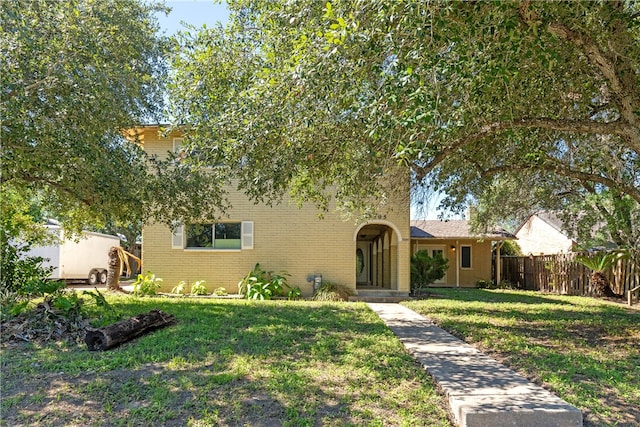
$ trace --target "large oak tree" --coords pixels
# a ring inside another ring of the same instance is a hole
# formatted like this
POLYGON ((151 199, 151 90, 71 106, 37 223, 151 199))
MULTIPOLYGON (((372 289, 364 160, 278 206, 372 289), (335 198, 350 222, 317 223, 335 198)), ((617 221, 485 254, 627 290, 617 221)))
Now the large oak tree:
MULTIPOLYGON (((2 161, 0 167, 2 192, 38 205, 41 213, 62 220, 65 226, 78 230, 85 227, 127 226, 145 220, 160 220, 168 222, 177 217, 197 215, 222 205, 221 199, 207 174, 185 165, 147 158, 140 147, 122 137, 125 130, 149 121, 157 121, 163 111, 170 41, 159 34, 156 13, 166 11, 162 5, 134 0, 78 0, 58 1, 36 0, 0 1, 0 69, 2 161)), ((2 207, 3 217, 16 214, 5 197, 2 207)))
POLYGON ((372 199, 383 202, 392 190, 405 188, 398 180, 382 186, 380 176, 390 177, 400 164, 410 168, 413 192, 444 191, 448 196, 443 203, 452 209, 476 204, 479 224, 521 216, 538 208, 561 209, 593 224, 603 219, 619 244, 637 244, 640 234, 640 8, 636 1, 484 2, 357 0, 328 2, 239 0, 230 2, 232 14, 227 28, 206 29, 181 39, 182 51, 174 60, 175 78, 172 93, 176 118, 190 124, 188 138, 201 154, 222 165, 239 178, 240 186, 257 199, 273 200, 289 190, 297 197, 324 205, 332 194, 347 211, 366 209, 372 199))

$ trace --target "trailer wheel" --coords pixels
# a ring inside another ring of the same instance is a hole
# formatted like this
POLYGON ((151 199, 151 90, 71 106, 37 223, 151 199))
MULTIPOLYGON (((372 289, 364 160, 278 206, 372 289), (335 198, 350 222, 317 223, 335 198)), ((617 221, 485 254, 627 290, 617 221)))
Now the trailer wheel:
POLYGON ((92 269, 89 274, 87 281, 90 286, 94 286, 98 283, 99 277, 98 278, 99 273, 97 270, 93 269, 92 269))
POLYGON ((100 284, 104 284, 103 285, 107 283, 107 271, 105 270, 101 270, 99 274, 99 280, 100 284))

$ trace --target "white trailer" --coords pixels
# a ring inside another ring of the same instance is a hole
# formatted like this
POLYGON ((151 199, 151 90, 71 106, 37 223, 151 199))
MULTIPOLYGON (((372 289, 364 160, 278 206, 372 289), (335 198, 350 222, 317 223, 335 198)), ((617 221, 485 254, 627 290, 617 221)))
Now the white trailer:
POLYGON ((85 280, 92 286, 98 283, 105 284, 107 280, 108 262, 108 253, 111 247, 120 245, 120 239, 115 236, 92 232, 84 231, 78 241, 71 239, 65 239, 63 230, 58 225, 46 225, 50 232, 56 238, 52 245, 33 247, 25 255, 34 257, 38 256, 44 258, 43 267, 54 267, 50 279, 73 280, 85 280))

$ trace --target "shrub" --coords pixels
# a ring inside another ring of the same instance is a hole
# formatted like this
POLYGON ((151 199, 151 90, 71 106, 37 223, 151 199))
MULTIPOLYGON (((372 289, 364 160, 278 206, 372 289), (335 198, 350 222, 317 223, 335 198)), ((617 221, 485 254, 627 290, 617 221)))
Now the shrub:
POLYGON ((137 296, 155 295, 157 290, 161 287, 162 279, 157 277, 149 271, 146 275, 139 274, 136 280, 133 285, 133 294, 137 296))
POLYGON ((448 261, 439 254, 430 257, 427 250, 421 250, 411 257, 411 288, 412 292, 419 289, 426 287, 445 276, 446 271, 448 268, 448 261))
POLYGON ((263 300, 267 300, 277 296, 281 295, 285 288, 288 288, 287 279, 288 274, 284 271, 277 274, 271 271, 267 271, 261 268, 259 263, 256 263, 253 270, 248 273, 238 284, 238 292, 247 299, 263 300))
POLYGON ((482 289, 490 289, 495 288, 493 281, 487 280, 482 279, 477 281, 476 282, 475 284, 477 288, 482 289))
POLYGON ((229 295, 224 287, 217 287, 213 292, 214 295, 219 296, 224 296, 229 295))
POLYGON ((189 292, 193 295, 204 295, 208 294, 208 291, 206 287, 206 281, 202 280, 194 282, 191 286, 191 292, 189 292))
POLYGON ((177 285, 173 287, 170 293, 172 294, 181 295, 184 293, 185 288, 187 284, 185 281, 181 281, 177 285))
POLYGON ((348 301, 350 296, 355 295, 351 289, 339 284, 336 284, 329 281, 323 281, 321 285, 315 292, 311 300, 318 301, 348 301))
POLYGON ((45 260, 41 257, 28 257, 24 255, 30 248, 30 244, 15 244, 9 241, 5 241, 0 249, 0 282, 0 289, 4 290, 13 291, 29 296, 32 289, 37 289, 45 284, 54 267, 46 267, 42 265, 45 260))
POLYGON ((300 288, 296 286, 296 287, 290 289, 287 294, 287 299, 290 300, 297 300, 301 298, 301 295, 302 293, 300 288))
POLYGON ((523 254, 522 250, 517 242, 512 240, 504 240, 501 249, 501 256, 522 256, 523 254))

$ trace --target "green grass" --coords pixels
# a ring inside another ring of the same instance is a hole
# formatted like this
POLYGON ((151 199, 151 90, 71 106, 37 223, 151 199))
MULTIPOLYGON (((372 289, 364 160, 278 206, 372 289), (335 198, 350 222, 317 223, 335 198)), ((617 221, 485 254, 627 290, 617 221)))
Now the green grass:
POLYGON ((640 421, 640 311, 629 309, 622 305, 585 297, 563 296, 517 291, 461 290, 437 289, 438 298, 404 303, 410 308, 426 316, 451 333, 489 353, 523 375, 551 390, 564 399, 582 410, 585 417, 585 425, 637 425, 640 421))
POLYGON ((2 425, 171 425, 180 426, 235 425, 341 426, 346 425, 449 426, 443 398, 437 394, 431 380, 406 352, 400 342, 364 304, 197 299, 139 298, 110 295, 108 299, 125 318, 156 308, 175 315, 179 323, 105 352, 88 352, 85 347, 66 344, 9 346, 2 349, 2 425))

